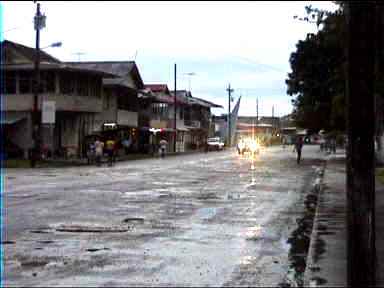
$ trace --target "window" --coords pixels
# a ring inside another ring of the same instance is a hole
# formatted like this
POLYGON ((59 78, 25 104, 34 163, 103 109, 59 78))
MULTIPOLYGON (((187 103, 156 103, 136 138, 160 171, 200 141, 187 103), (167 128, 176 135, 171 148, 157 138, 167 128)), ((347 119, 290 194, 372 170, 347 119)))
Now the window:
POLYGON ((81 96, 88 96, 88 79, 87 75, 79 75, 76 77, 77 83, 77 94, 81 96))
POLYGON ((51 71, 46 71, 41 73, 40 84, 40 91, 38 92, 43 93, 47 92, 50 93, 54 93, 55 91, 55 72, 51 71))
POLYGON ((108 110, 110 106, 110 95, 111 91, 109 90, 104 90, 104 94, 103 107, 104 110, 108 110))
POLYGON ((91 76, 89 81, 90 89, 90 95, 88 96, 93 96, 98 98, 102 98, 101 97, 102 82, 101 78, 100 78, 96 76, 91 76))
POLYGON ((75 91, 74 90, 75 82, 71 74, 71 73, 66 72, 62 72, 60 75, 60 92, 63 94, 71 95, 74 94, 75 91))
POLYGON ((21 71, 19 74, 19 89, 21 94, 25 94, 32 93, 33 91, 32 87, 33 83, 33 80, 32 73, 28 71, 21 71))
POLYGON ((162 117, 167 117, 168 115, 168 104, 166 103, 153 103, 152 106, 152 111, 153 113, 162 117))
POLYGON ((137 98, 136 94, 128 92, 127 90, 120 90, 117 95, 118 99, 117 101, 118 103, 118 109, 121 109, 131 111, 137 111, 138 107, 137 98))
POLYGON ((179 107, 179 119, 183 119, 184 117, 184 108, 183 107, 179 107))
POLYGON ((7 94, 16 94, 16 76, 15 72, 11 71, 9 72, 5 72, 5 89, 4 93, 7 94))

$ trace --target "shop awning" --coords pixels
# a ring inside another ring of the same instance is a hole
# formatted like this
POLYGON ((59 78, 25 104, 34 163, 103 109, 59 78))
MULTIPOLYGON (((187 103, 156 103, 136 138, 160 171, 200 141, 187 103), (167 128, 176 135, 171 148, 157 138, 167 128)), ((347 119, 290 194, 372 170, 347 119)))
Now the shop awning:
POLYGON ((7 124, 9 125, 14 124, 24 119, 26 117, 24 116, 19 116, 15 115, 13 116, 8 116, 0 120, 0 123, 3 125, 7 125, 7 124))

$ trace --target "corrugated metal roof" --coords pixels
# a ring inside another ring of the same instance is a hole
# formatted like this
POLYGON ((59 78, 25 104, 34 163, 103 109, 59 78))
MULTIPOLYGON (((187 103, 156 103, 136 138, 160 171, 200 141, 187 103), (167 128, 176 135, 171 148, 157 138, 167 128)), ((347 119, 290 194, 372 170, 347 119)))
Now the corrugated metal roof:
POLYGON ((216 104, 212 102, 199 98, 195 97, 191 97, 192 99, 192 101, 197 102, 198 105, 204 106, 212 108, 212 107, 219 108, 223 108, 223 106, 221 105, 216 104))
POLYGON ((137 67, 136 63, 133 61, 95 61, 91 62, 64 62, 67 64, 75 67, 79 67, 91 70, 95 70, 110 73, 118 76, 123 78, 130 74, 134 74, 137 79, 138 88, 140 89, 144 88, 144 84, 137 67))
MULTIPOLYGON (((75 67, 71 66, 61 63, 50 63, 44 62, 46 63, 40 63, 39 68, 41 70, 61 70, 79 72, 84 72, 92 74, 101 75, 104 77, 116 77, 116 75, 105 72, 95 70, 91 70, 83 68, 75 67)), ((31 70, 35 70, 34 64, 30 64, 26 63, 28 64, 11 64, 1 65, 0 68, 5 70, 8 71, 31 70)))
MULTIPOLYGON (((5 60, 12 60, 8 57, 9 50, 7 49, 12 49, 24 56, 25 58, 29 59, 29 61, 33 62, 35 58, 35 53, 36 49, 17 43, 7 40, 5 40, 1 42, 1 47, 4 52, 5 60)), ((61 61, 45 52, 41 50, 40 51, 40 61, 44 62, 57 63, 61 63, 61 61)))
POLYGON ((99 61, 101 62, 66 62, 66 64, 76 67, 86 68, 87 69, 92 70, 96 70, 109 73, 114 74, 121 77, 126 75, 130 73, 133 68, 136 62, 132 61, 107 62, 99 61))

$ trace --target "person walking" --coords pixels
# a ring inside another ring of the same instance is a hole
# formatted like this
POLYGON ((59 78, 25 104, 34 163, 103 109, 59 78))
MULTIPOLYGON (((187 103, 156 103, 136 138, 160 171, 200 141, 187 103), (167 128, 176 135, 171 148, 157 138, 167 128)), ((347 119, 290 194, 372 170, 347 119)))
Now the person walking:
POLYGON ((295 145, 295 149, 297 153, 297 164, 299 164, 301 160, 301 154, 303 145, 303 141, 302 137, 298 136, 295 145))
POLYGON ((104 144, 98 137, 95 142, 95 155, 96 165, 99 166, 101 165, 101 161, 103 154, 104 144))
POLYGON ((125 153, 127 155, 128 155, 131 144, 131 139, 129 135, 128 137, 124 138, 122 142, 122 146, 124 147, 125 153))
POLYGON ((163 139, 159 142, 160 146, 160 154, 161 158, 164 158, 166 150, 166 149, 168 142, 164 139, 163 139))
POLYGON ((114 139, 111 136, 106 142, 106 147, 108 158, 108 165, 111 167, 114 163, 114 159, 115 147, 116 143, 114 139))
POLYGON ((93 142, 89 143, 87 151, 87 161, 88 165, 92 163, 95 159, 95 143, 91 143, 93 142))

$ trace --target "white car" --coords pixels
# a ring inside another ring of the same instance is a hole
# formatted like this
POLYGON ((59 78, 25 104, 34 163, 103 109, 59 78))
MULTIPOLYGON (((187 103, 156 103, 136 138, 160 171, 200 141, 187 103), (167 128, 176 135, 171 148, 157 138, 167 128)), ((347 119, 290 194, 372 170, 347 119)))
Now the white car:
POLYGON ((221 140, 220 137, 214 137, 212 138, 208 138, 207 140, 208 150, 210 151, 214 150, 219 151, 224 149, 224 144, 221 140))

